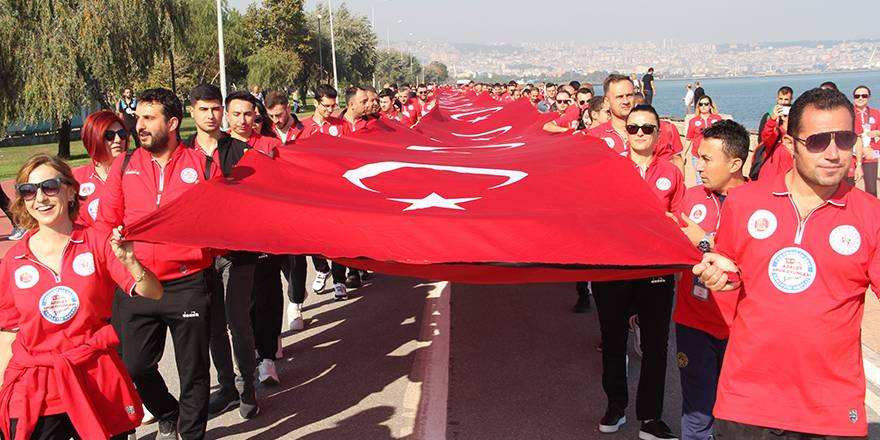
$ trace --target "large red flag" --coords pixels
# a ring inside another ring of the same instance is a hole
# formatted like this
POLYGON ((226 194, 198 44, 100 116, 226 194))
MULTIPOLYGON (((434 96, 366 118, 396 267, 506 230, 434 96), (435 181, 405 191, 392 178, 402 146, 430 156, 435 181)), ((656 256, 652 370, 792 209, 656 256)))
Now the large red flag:
POLYGON ((626 159, 614 154, 599 139, 542 133, 539 124, 543 117, 526 105, 466 100, 457 95, 446 99, 413 130, 394 122, 380 121, 367 132, 343 139, 319 135, 283 150, 279 161, 248 152, 228 179, 217 179, 200 185, 126 229, 130 239, 235 250, 261 251, 280 254, 320 254, 359 267, 390 273, 465 282, 490 283, 624 279, 668 273, 689 267, 699 260, 699 253, 663 213, 663 207, 626 159), (496 107, 501 109, 464 114, 496 107))

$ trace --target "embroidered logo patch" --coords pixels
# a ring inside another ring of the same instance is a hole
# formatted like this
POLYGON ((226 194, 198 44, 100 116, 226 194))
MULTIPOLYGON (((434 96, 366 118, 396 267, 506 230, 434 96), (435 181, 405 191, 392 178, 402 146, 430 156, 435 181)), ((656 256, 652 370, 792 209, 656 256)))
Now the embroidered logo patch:
POLYGON ((81 196, 86 197, 94 193, 94 192, 96 188, 94 183, 90 182, 85 182, 80 185, 80 189, 79 194, 81 196))
POLYGON ((339 131, 337 127, 335 126, 331 126, 330 128, 329 126, 328 133, 332 136, 339 136, 339 131))
POLYGON ((33 287, 39 280, 39 273, 36 267, 31 265, 26 265, 17 269, 14 274, 15 283, 18 288, 25 289, 33 287))
POLYGON ((615 142, 613 138, 609 137, 603 137, 605 138, 601 138, 607 143, 608 147, 613 149, 615 145, 615 142))
POLYGON ((748 231, 751 236, 757 239, 765 239, 771 236, 777 228, 777 218, 773 213, 767 210, 757 210, 750 216, 748 223, 748 231))
POLYGON ((670 189, 672 184, 670 180, 668 178, 662 177, 655 182, 656 188, 662 191, 666 191, 670 189))
POLYGON ((196 182, 198 178, 198 174, 196 170, 192 168, 186 168, 181 171, 180 176, 181 180, 186 183, 191 184, 196 182))
POLYGON ((859 250, 861 242, 861 238, 857 229, 851 225, 840 225, 833 229, 829 236, 829 243, 833 250, 842 255, 847 256, 852 255, 859 250))
POLYGON ((95 273, 95 267, 94 258, 93 253, 87 252, 82 254, 78 255, 74 258, 72 266, 75 273, 81 276, 89 276, 95 273))
POLYGON ((705 205, 701 204, 696 204, 692 209, 688 217, 693 221, 698 224, 702 222, 706 217, 707 213, 707 209, 705 205))
POLYGON ((817 274, 816 264, 812 256, 805 250, 795 247, 788 247, 780 250, 772 256, 768 268, 768 274, 771 282, 776 288, 785 293, 798 293, 802 292, 811 286, 815 279, 817 274))
POLYGON ((38 304, 40 312, 45 319, 51 323, 56 324, 61 324, 68 321, 74 317, 80 306, 80 301, 75 291, 68 287, 64 286, 56 286, 44 293, 41 297, 38 304))
POLYGON ((855 424, 858 420, 859 419, 857 410, 853 409, 851 409, 848 414, 849 417, 849 421, 853 424, 855 424))
POLYGON ((92 218, 94 220, 96 219, 98 212, 99 205, 100 199, 94 199, 88 204, 87 209, 89 214, 92 218))

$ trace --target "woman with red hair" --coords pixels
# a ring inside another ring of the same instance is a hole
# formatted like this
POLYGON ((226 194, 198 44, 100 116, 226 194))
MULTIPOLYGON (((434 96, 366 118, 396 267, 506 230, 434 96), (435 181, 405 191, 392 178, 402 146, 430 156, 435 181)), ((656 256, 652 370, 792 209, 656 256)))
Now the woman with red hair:
POLYGON ((88 226, 93 224, 98 212, 98 207, 104 184, 112 162, 118 156, 126 152, 128 148, 129 133, 123 120, 114 112, 105 110, 92 113, 86 119, 82 127, 81 136, 83 144, 93 162, 74 170, 74 176, 80 184, 79 195, 85 198, 85 202, 81 206, 78 222, 88 226))

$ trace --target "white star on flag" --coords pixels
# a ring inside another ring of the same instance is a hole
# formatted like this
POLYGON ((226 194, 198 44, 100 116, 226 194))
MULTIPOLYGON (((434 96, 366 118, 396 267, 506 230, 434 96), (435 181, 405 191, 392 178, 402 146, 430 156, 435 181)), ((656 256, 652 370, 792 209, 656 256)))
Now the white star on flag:
POLYGON ((452 198, 448 199, 441 196, 433 192, 431 194, 421 199, 403 199, 389 198, 388 200, 396 201, 411 204, 402 210, 405 211, 429 208, 433 207, 458 210, 465 210, 465 208, 458 206, 458 204, 481 199, 481 197, 469 198, 452 198))

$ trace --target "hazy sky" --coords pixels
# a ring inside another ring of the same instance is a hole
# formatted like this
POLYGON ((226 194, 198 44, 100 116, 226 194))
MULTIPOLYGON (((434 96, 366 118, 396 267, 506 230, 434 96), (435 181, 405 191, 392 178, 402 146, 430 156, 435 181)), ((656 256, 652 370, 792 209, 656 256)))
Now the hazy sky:
MULTIPOLYGON (((377 33, 384 42, 389 27, 392 41, 406 39, 470 43, 560 41, 592 42, 609 41, 657 41, 668 39, 722 43, 739 43, 743 42, 880 38, 880 23, 869 21, 880 12, 878 0, 848 0, 841 2, 826 0, 723 0, 719 1, 649 0, 607 1, 583 0, 557 0, 548 2, 483 0, 350 0, 345 2, 352 11, 371 17, 374 7, 377 33)), ((255 0, 228 0, 231 6, 243 10, 255 0)), ((306 10, 313 9, 320 0, 306 0, 306 10)), ((340 4, 340 0, 333 0, 334 9, 340 4)))

